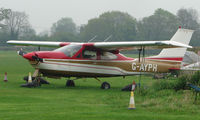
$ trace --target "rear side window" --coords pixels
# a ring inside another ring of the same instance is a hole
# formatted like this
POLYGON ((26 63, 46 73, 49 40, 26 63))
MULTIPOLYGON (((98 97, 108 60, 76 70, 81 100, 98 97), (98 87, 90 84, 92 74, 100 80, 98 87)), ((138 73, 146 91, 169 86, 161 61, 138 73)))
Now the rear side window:
POLYGON ((84 57, 82 58, 89 59, 97 59, 97 51, 85 50, 84 49, 82 56, 84 57))
POLYGON ((117 56, 114 54, 110 52, 103 52, 103 54, 102 52, 100 56, 102 60, 110 60, 117 59, 117 56))

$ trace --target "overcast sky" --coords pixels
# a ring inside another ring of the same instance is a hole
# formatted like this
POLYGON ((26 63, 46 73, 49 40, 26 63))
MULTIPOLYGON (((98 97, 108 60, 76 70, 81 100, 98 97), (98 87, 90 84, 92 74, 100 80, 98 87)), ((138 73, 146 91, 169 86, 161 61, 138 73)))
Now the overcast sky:
POLYGON ((29 20, 35 30, 38 32, 49 30, 52 24, 58 20, 63 17, 71 17, 77 25, 86 24, 89 19, 97 17, 101 14, 107 11, 111 11, 116 10, 124 12, 126 12, 134 17, 138 19, 140 19, 147 16, 152 15, 156 8, 162 8, 176 14, 177 10, 181 8, 193 8, 198 10, 199 13, 200 9, 200 0, 0 0, 0 7, 7 8, 9 8, 15 11, 17 11, 26 12, 29 16, 29 20))

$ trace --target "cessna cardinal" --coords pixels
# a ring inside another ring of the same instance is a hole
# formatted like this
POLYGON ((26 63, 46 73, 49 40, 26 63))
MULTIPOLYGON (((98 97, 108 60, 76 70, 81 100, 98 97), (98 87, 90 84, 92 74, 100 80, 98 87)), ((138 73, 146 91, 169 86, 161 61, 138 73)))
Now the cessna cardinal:
MULTIPOLYGON (((67 78, 74 77, 81 78, 88 77, 92 77, 98 80, 99 77, 104 77, 127 76, 140 74, 157 73, 164 73, 169 72, 173 70, 180 70, 182 60, 187 48, 192 48, 189 45, 193 32, 193 30, 179 28, 172 38, 170 40, 160 41, 145 41, 123 42, 104 42, 84 43, 62 42, 31 41, 21 41, 11 40, 6 43, 13 45, 27 46, 50 47, 59 47, 52 51, 37 51, 29 53, 25 53, 22 51, 17 52, 28 60, 32 66, 36 69, 34 75, 37 79, 35 80, 39 81, 41 75, 48 77, 69 77, 67 78), (143 58, 143 57, 136 58, 132 58, 126 57, 119 53, 120 51, 125 50, 139 50, 139 57, 141 52, 148 49, 164 49, 158 55, 150 57, 143 58)), ((110 88, 109 83, 103 82, 101 86, 104 90, 110 88)), ((70 79, 66 82, 72 82, 70 79)))

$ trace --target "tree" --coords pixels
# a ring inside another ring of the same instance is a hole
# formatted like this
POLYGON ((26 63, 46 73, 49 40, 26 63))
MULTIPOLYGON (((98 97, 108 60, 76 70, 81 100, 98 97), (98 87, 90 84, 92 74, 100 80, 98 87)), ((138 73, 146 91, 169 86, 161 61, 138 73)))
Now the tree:
POLYGON ((77 30, 78 32, 76 25, 71 18, 70 18, 64 17, 66 18, 62 18, 52 25, 51 30, 51 35, 49 39, 53 41, 63 41, 67 42, 65 41, 71 42, 73 41, 74 42, 78 41, 78 34, 77 30))
POLYGON ((197 11, 197 10, 191 8, 189 9, 185 9, 183 8, 178 10, 177 15, 181 25, 183 28, 192 29, 197 30, 195 29, 199 28, 199 22, 198 24, 199 20, 199 15, 197 11))
POLYGON ((8 18, 8 14, 9 14, 11 10, 9 9, 0 8, 0 23, 1 21, 0 26, 0 42, 1 44, 0 45, 4 45, 6 43, 4 42, 8 40, 8 35, 3 29, 6 27, 5 24, 2 23, 4 19, 7 19, 8 18))
POLYGON ((52 25, 51 29, 51 33, 54 34, 61 33, 65 32, 63 33, 70 33, 76 35, 74 34, 78 34, 77 33, 76 25, 71 18, 64 17, 66 18, 62 18, 52 25))
POLYGON ((53 41, 57 41, 70 42, 78 42, 79 39, 78 36, 71 33, 59 32, 56 33, 50 36, 49 40, 53 41))
MULTIPOLYGON (((11 10, 9 9, 0 8, 0 22, 4 20, 5 19, 7 19, 9 14, 10 14, 11 10)), ((0 26, 1 28, 5 26, 4 24, 0 23, 0 26)))
POLYGON ((108 12, 104 13, 97 18, 96 18, 89 20, 87 25, 81 27, 80 31, 81 37, 85 42, 89 40, 95 36, 97 36, 98 40, 96 41, 102 41, 109 36, 112 35, 112 38, 109 39, 109 41, 131 41, 135 40, 136 32, 136 19, 129 15, 129 14, 117 11, 111 11, 113 12, 108 12))
POLYGON ((5 19, 5 26, 6 24, 5 30, 9 33, 10 37, 10 39, 18 39, 23 36, 26 35, 27 31, 29 31, 29 33, 35 34, 35 31, 32 29, 30 24, 28 20, 28 15, 26 13, 22 12, 15 11, 11 11, 8 15, 8 17, 9 18, 5 19))
POLYGON ((177 15, 181 24, 182 27, 184 28, 196 30, 193 35, 192 40, 191 39, 190 45, 195 46, 196 46, 200 45, 199 38, 200 40, 200 31, 199 26, 200 28, 199 21, 199 15, 197 11, 197 10, 191 8, 189 9, 181 8, 183 9, 179 9, 177 13, 177 15))
POLYGON ((179 22, 177 17, 171 13, 162 9, 157 9, 154 13, 154 14, 148 17, 143 18, 142 20, 138 22, 138 40, 165 40, 170 38, 174 34, 177 29, 179 25, 179 22))
POLYGON ((19 35, 19 39, 26 40, 35 40, 36 34, 35 30, 30 26, 26 26, 21 30, 21 34, 19 35))

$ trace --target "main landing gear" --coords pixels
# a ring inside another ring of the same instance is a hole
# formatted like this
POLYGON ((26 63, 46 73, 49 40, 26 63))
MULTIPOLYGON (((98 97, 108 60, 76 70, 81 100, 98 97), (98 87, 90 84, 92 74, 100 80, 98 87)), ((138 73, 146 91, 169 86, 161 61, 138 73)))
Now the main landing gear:
MULTIPOLYGON (((70 80, 70 78, 69 78, 66 83, 66 87, 75 87, 75 82, 73 81, 81 78, 75 78, 77 79, 70 80)), ((102 83, 100 88, 103 89, 110 89, 110 84, 108 82, 104 82, 102 83)), ((97 81, 102 82, 97 78, 94 79, 99 80, 97 81)))
POLYGON ((101 89, 110 89, 110 84, 107 82, 103 82, 101 85, 101 89))
MULTIPOLYGON (((101 89, 110 89, 110 84, 107 82, 103 82, 101 85, 101 89)), ((101 82, 98 78, 94 78, 98 81, 101 82)))
POLYGON ((66 85, 66 87, 75 87, 75 83, 74 80, 67 80, 66 85))
POLYGON ((75 87, 75 82, 73 81, 81 78, 77 78, 70 80, 70 77, 69 77, 66 83, 66 87, 75 87))

